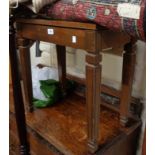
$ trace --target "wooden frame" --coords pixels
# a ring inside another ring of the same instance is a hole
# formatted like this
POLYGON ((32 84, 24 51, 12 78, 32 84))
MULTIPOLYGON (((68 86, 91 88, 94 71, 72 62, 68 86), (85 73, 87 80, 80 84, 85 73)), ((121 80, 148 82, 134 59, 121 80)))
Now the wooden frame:
POLYGON ((18 131, 18 134, 20 142, 20 153, 23 155, 29 155, 30 153, 30 149, 27 137, 26 127, 25 112, 23 100, 21 87, 20 82, 20 77, 18 67, 18 60, 16 48, 15 35, 15 30, 13 25, 14 23, 14 18, 12 17, 10 17, 9 22, 9 51, 10 59, 11 73, 12 85, 14 92, 13 90, 14 103, 16 119, 18 131))
POLYGON ((37 40, 55 43, 57 48, 57 53, 59 74, 59 78, 62 84, 65 93, 66 70, 65 51, 65 46, 70 46, 70 47, 83 49, 87 51, 86 60, 86 89, 87 87, 86 96, 87 110, 88 132, 88 152, 94 153, 98 148, 98 138, 100 109, 101 97, 100 99, 101 85, 101 68, 100 64, 101 58, 100 52, 104 49, 109 48, 117 49, 123 47, 125 51, 124 57, 123 68, 123 83, 121 93, 119 94, 121 99, 120 112, 120 121, 123 126, 127 125, 128 119, 129 106, 131 98, 131 89, 132 85, 135 55, 134 48, 134 43, 129 36, 122 32, 112 32, 108 30, 100 28, 95 24, 75 22, 52 21, 35 19, 20 19, 16 21, 17 25, 17 29, 19 49, 22 67, 22 75, 24 83, 25 97, 28 103, 30 111, 32 110, 32 91, 30 63, 29 50, 29 46, 26 44, 31 40, 37 40), (73 37, 77 38, 73 42, 73 37), (49 31, 53 31, 50 34, 49 31))

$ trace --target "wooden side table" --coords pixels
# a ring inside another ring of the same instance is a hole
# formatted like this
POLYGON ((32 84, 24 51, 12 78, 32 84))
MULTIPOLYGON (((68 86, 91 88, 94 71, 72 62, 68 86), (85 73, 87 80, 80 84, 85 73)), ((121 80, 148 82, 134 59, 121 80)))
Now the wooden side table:
POLYGON ((123 73, 123 77, 121 94, 120 115, 120 120, 121 124, 125 126, 128 120, 129 107, 131 96, 131 90, 133 77, 135 57, 134 43, 129 36, 122 32, 114 32, 104 29, 100 27, 95 24, 89 23, 72 22, 62 21, 49 20, 35 19, 16 19, 19 50, 22 72, 22 77, 24 84, 26 102, 31 112, 33 110, 32 101, 32 83, 31 76, 30 53, 29 49, 30 47, 30 42, 37 40, 54 43, 56 44, 58 63, 59 79, 62 83, 62 87, 65 92, 66 70, 66 55, 65 46, 69 46, 75 48, 82 49, 87 51, 86 58, 86 94, 87 114, 87 118, 88 126, 87 130, 88 136, 88 148, 89 152, 94 153, 98 148, 98 137, 99 125, 100 107, 101 97, 100 99, 101 87, 101 57, 100 53, 102 49, 111 48, 116 49, 124 46, 125 54, 124 52, 123 73))

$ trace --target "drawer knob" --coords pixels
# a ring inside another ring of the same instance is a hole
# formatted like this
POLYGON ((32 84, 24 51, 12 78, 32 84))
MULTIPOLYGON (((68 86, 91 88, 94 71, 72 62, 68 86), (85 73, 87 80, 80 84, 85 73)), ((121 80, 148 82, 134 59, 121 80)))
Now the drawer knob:
POLYGON ((50 29, 47 29, 48 36, 49 35, 54 35, 54 29, 48 28, 50 29))
POLYGON ((77 41, 77 37, 76 36, 72 36, 72 43, 76 43, 77 41))

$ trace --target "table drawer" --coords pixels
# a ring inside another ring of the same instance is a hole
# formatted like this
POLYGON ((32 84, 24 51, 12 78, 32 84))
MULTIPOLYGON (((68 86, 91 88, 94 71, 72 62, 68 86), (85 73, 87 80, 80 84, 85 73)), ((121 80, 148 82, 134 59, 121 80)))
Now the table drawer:
POLYGON ((95 50, 95 42, 96 38, 95 31, 93 30, 86 30, 78 29, 64 28, 48 26, 37 25, 29 24, 25 24, 19 23, 18 26, 18 32, 20 33, 21 37, 34 40, 38 40, 48 42, 54 43, 60 45, 69 46, 75 48, 83 49, 85 50, 94 52, 95 50))

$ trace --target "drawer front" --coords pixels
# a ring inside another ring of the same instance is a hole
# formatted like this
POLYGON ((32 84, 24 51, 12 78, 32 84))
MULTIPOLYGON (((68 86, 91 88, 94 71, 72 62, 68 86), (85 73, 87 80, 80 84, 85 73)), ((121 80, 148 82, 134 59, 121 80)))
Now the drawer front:
POLYGON ((20 33, 21 37, 34 40, 38 40, 48 42, 54 43, 60 45, 69 46, 75 48, 83 49, 91 52, 95 52, 95 42, 96 38, 95 31, 93 30, 88 30, 65 28, 45 26, 29 24, 19 24, 18 27, 18 32, 20 33))

